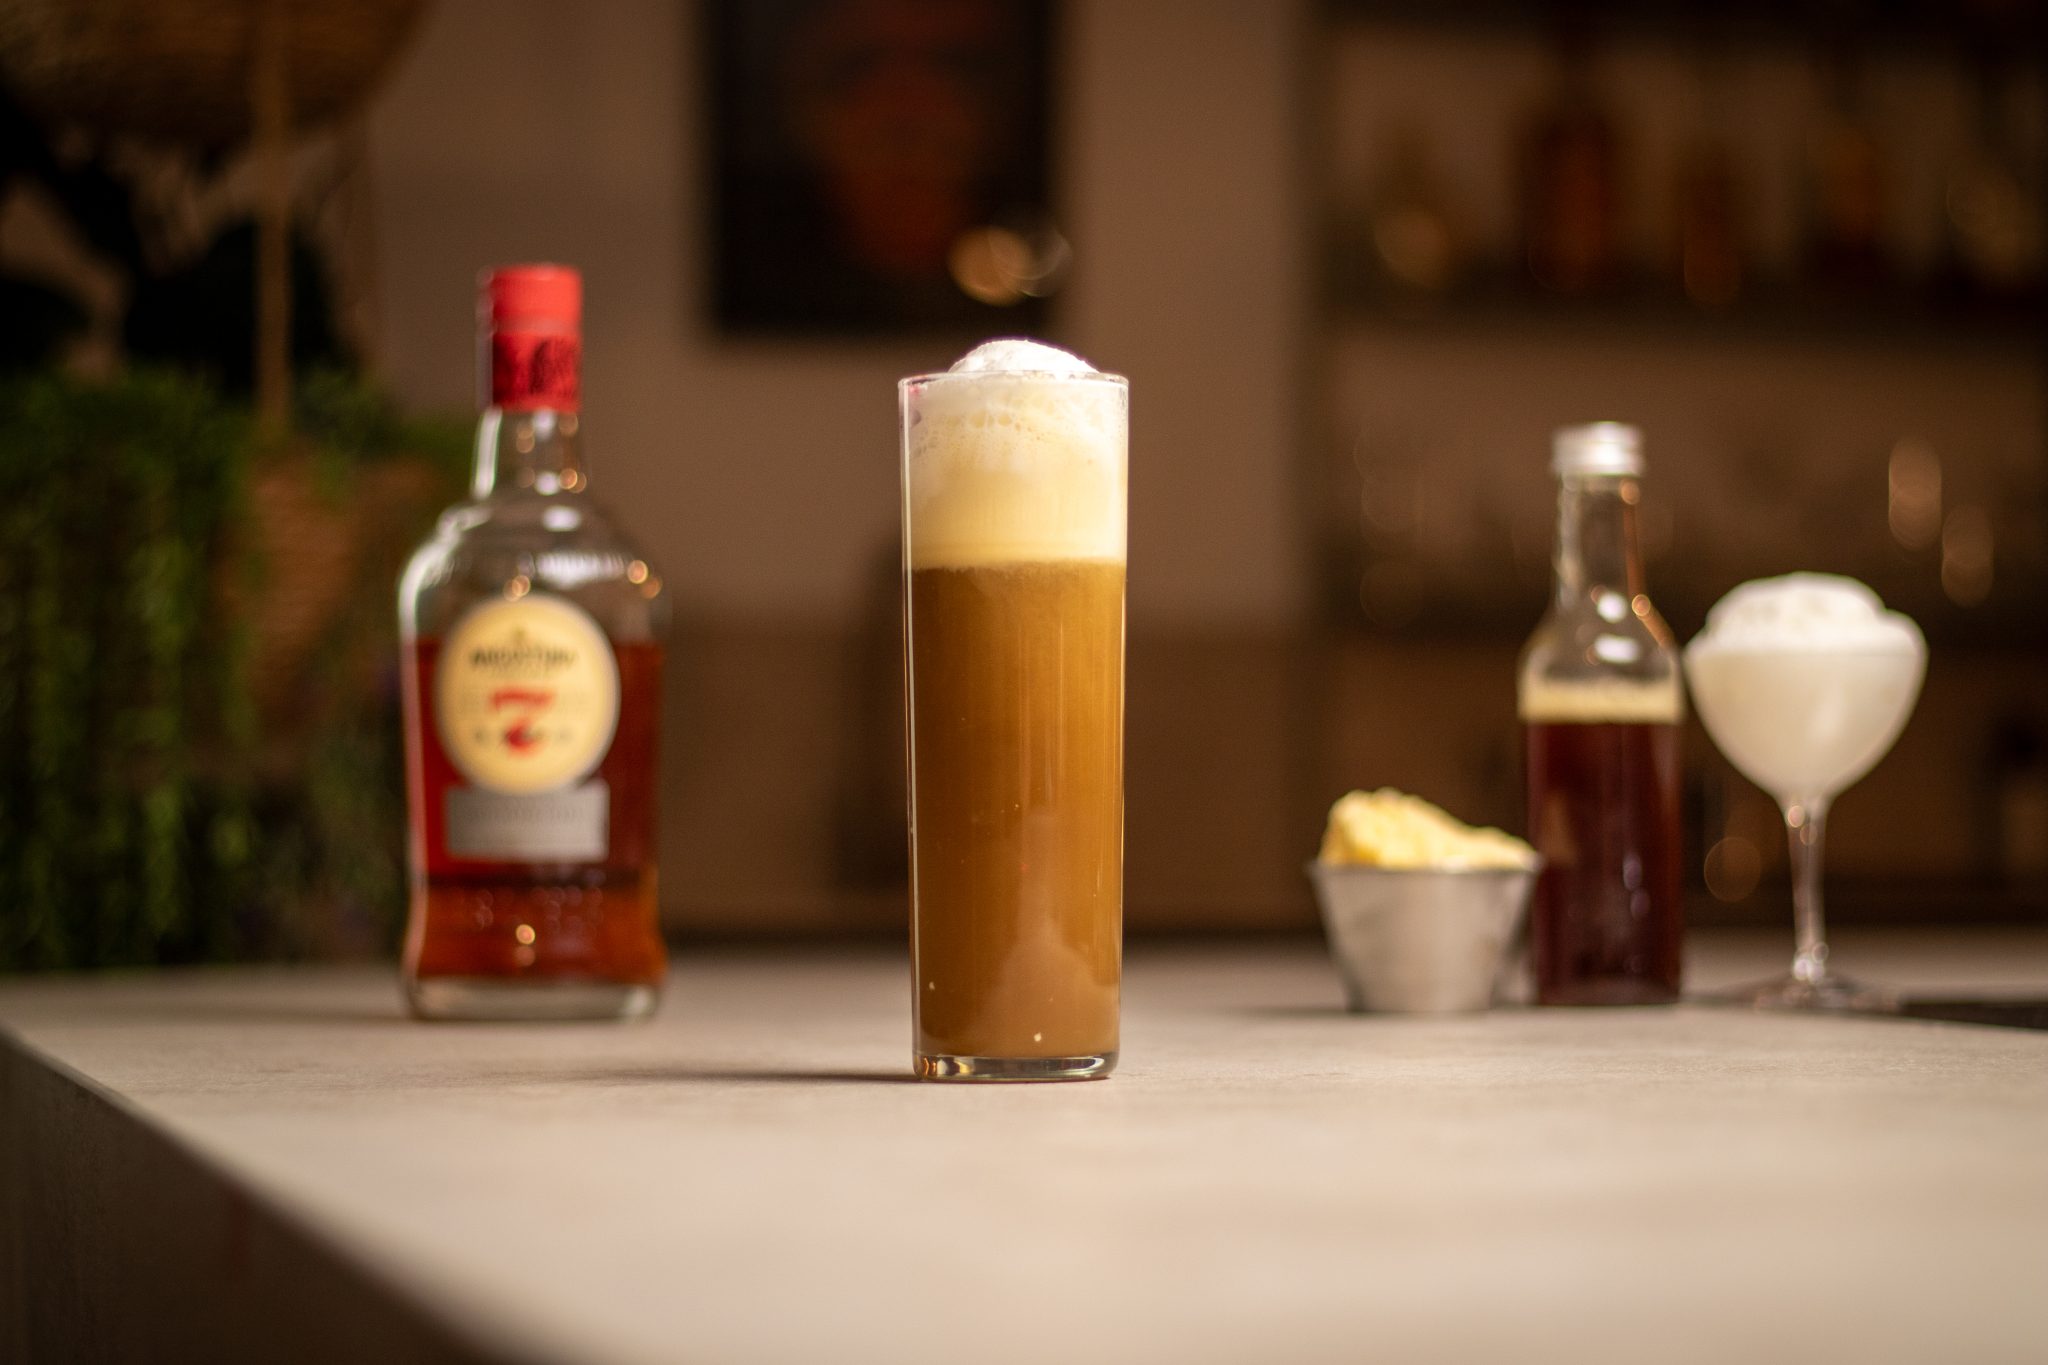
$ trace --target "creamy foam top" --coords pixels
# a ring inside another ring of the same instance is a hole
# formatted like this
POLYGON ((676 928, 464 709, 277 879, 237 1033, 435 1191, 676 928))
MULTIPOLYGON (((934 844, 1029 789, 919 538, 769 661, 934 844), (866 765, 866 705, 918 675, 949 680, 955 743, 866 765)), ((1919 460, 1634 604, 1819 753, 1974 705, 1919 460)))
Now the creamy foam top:
POLYGON ((1090 375, 1096 372, 1091 364, 1070 352, 1026 338, 1003 338, 981 343, 949 367, 949 373, 988 373, 1072 375, 1090 375))
POLYGON ((1054 560, 1125 560, 1126 452, 1126 386, 1067 352, 1025 339, 1004 339, 979 345, 943 375, 906 381, 905 471, 910 561, 914 567, 969 566, 1054 560))
POLYGON ((1916 624, 1902 613, 1887 610, 1876 593, 1858 580, 1834 575, 1799 573, 1745 583, 1735 588, 1710 610, 1706 627, 1688 646, 1688 654, 1787 652, 1807 653, 1850 652, 1924 653, 1924 640, 1916 624))

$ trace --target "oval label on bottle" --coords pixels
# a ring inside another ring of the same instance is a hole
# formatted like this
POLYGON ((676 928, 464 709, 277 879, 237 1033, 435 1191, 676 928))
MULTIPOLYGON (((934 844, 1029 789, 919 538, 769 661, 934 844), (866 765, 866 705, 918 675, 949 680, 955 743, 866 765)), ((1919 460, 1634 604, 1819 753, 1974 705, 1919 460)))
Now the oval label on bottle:
POLYGON ((531 794, 563 788, 582 779, 598 766, 611 745, 618 719, 620 689, 617 662, 607 638, 589 614, 564 598, 534 593, 518 599, 487 602, 468 612, 445 638, 437 666, 434 704, 442 746, 457 770, 478 787, 511 794, 531 794))

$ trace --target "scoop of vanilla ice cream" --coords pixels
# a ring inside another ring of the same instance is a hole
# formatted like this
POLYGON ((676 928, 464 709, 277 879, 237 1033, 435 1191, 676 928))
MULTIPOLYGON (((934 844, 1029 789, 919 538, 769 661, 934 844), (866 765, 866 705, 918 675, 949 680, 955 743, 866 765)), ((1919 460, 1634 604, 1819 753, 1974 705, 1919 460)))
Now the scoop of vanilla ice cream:
POLYGON ((1906 615, 1886 609, 1877 594, 1860 581, 1842 576, 1813 573, 1796 573, 1780 577, 1747 582, 1733 589, 1710 610, 1706 627, 1691 643, 1687 653, 1779 651, 1853 651, 1888 650, 1917 653, 1925 650, 1919 627, 1906 615))
POLYGON ((976 346, 951 366, 949 373, 988 373, 1086 375, 1096 373, 1093 366, 1081 358, 1065 350, 1026 338, 1002 338, 988 341, 976 346))
POLYGON ((1331 809, 1319 857, 1324 864, 1436 870, 1527 869, 1535 867, 1537 857, 1530 845, 1497 829, 1468 826, 1423 799, 1388 787, 1372 792, 1354 791, 1339 799, 1331 809))

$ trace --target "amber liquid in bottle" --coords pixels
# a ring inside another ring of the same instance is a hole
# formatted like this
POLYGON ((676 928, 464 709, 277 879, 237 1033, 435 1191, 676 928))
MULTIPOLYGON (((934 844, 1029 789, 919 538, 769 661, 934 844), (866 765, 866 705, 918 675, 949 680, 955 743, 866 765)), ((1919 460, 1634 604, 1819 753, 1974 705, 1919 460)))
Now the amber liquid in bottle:
POLYGON ((1663 723, 1593 722, 1530 722, 1525 729, 1531 839, 1545 860, 1530 910, 1531 954, 1538 1000, 1548 1004, 1630 1004, 1667 1002, 1678 997, 1681 970, 1679 725, 1663 723))
POLYGON ((655 846, 664 605, 660 579, 591 502, 579 446, 580 281, 560 267, 519 267, 489 276, 483 299, 488 389, 471 500, 451 508, 408 566, 400 591, 412 898, 402 971, 409 1003, 425 1018, 625 1018, 651 1009, 666 968, 658 915, 655 846))
MULTIPOLYGON (((615 644, 620 678, 619 729, 595 776, 609 788, 608 847, 601 861, 528 862, 459 858, 449 853, 445 793, 461 781, 432 724, 411 727, 421 750, 409 763, 419 792, 411 804, 411 837, 424 856, 406 950, 407 969, 415 977, 539 983, 659 986, 665 967, 659 934, 654 848, 655 776, 662 650, 652 643, 615 644)), ((417 710, 416 698, 433 696, 441 641, 421 639, 408 649, 408 711, 417 710)))

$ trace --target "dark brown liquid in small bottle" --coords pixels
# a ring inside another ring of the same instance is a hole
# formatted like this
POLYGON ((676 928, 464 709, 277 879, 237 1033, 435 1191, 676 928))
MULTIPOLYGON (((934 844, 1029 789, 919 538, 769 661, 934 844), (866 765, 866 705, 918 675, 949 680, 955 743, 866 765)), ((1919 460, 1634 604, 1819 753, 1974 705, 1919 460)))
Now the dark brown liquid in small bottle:
POLYGON ((1530 838, 1545 861, 1530 908, 1531 950, 1537 997, 1543 1005, 1663 1004, 1676 999, 1680 988, 1682 926, 1679 726, 1674 723, 1536 722, 1525 725, 1530 838))

